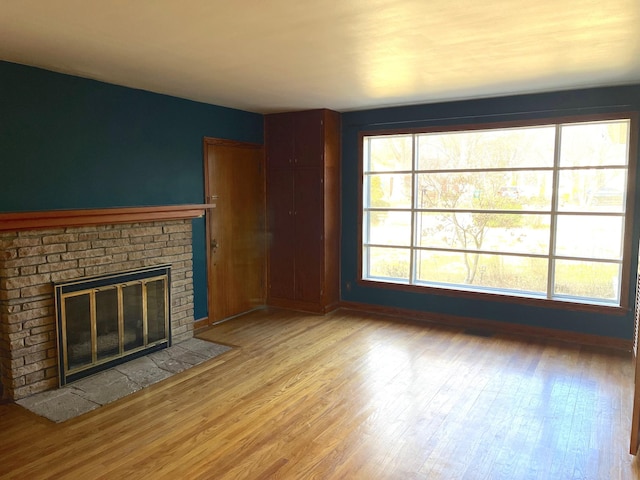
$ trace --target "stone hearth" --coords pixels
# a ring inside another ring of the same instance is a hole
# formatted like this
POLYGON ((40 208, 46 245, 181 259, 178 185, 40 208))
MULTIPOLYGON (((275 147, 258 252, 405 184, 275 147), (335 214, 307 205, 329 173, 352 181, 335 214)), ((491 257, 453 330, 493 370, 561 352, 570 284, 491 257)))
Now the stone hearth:
POLYGON ((194 338, 181 343, 101 372, 59 389, 40 393, 17 401, 18 404, 55 422, 61 422, 93 410, 151 385, 217 356, 231 349, 230 347, 194 338))
POLYGON ((171 264, 171 332, 174 345, 193 336, 192 226, 190 218, 136 223, 124 223, 0 232, 0 376, 4 398, 17 399, 58 387, 57 349, 53 282, 63 282, 83 277, 107 274, 163 264, 171 264))

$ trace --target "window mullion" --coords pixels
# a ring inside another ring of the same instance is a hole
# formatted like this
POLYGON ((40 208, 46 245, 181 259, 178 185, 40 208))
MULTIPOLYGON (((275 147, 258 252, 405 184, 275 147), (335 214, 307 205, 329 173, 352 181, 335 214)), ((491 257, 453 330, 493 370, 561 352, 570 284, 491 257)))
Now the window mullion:
POLYGON ((561 146, 561 126, 556 123, 555 128, 554 163, 552 186, 552 193, 550 219, 548 270, 547 281, 547 298, 552 299, 554 294, 555 286, 555 264, 557 219, 559 196, 558 192, 560 169, 559 171, 561 146))
POLYGON ((370 275, 370 247, 368 246, 371 242, 370 231, 370 215, 371 201, 370 182, 365 180, 368 178, 368 174, 370 170, 371 146, 371 142, 367 140, 366 143, 366 161, 363 166, 363 173, 362 182, 364 187, 363 190, 363 198, 362 200, 365 206, 363 214, 363 218, 362 233, 364 241, 367 245, 361 254, 362 254, 363 269, 366 273, 363 277, 368 278, 370 275))
POLYGON ((416 284, 416 263, 415 259, 416 251, 415 247, 417 242, 417 234, 416 225, 417 221, 416 214, 417 207, 416 203, 417 199, 416 190, 416 180, 417 160, 417 137, 414 133, 412 136, 412 151, 411 190, 412 194, 411 203, 411 231, 409 277, 409 284, 416 284))

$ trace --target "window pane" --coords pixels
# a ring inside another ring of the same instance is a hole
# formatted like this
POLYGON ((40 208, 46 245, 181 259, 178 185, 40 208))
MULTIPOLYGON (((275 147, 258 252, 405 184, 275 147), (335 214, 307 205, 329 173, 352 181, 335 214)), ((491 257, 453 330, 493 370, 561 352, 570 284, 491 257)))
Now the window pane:
POLYGON ((384 278, 388 280, 400 282, 407 282, 409 278, 410 264, 410 249, 370 247, 365 247, 364 252, 365 256, 364 263, 368 268, 368 274, 364 277, 371 279, 380 278, 384 278))
POLYGON ((410 171, 412 168, 412 151, 413 135, 401 135, 398 136, 365 137, 364 145, 365 155, 364 172, 370 172, 397 171, 410 171))
POLYGON ((486 130, 423 134, 418 136, 418 170, 453 169, 475 169, 523 167, 552 167, 554 156, 555 126, 543 126, 541 127, 515 128, 496 130, 486 130))
POLYGON ((411 242, 411 212, 384 211, 382 212, 374 211, 366 212, 365 219, 365 227, 369 229, 365 231, 365 243, 380 245, 386 245, 409 246, 411 242))
POLYGON ((562 170, 559 177, 558 210, 563 211, 624 212, 626 197, 626 169, 588 169, 586 170, 562 170))
POLYGON ((557 221, 556 255, 617 260, 622 258, 623 227, 624 223, 623 217, 559 215, 557 221))
POLYGON ((547 255, 549 251, 550 225, 550 215, 513 214, 464 213, 422 213, 417 216, 416 231, 418 236, 417 245, 423 247, 466 249, 503 252, 547 255))
POLYGON ((518 172, 494 172, 432 173, 418 174, 416 178, 417 188, 417 208, 477 209, 498 210, 549 210, 551 201, 552 179, 552 172, 516 171, 518 172))
POLYGON ((365 205, 374 208, 411 208, 412 193, 411 174, 372 174, 365 177, 365 205))
POLYGON ((560 167, 584 166, 627 165, 628 151, 629 120, 565 125, 561 126, 561 148, 560 167))
POLYGON ((563 260, 557 260, 555 268, 555 294, 579 297, 585 297, 590 299, 613 300, 619 300, 619 288, 620 268, 619 264, 596 262, 586 262, 563 260))
POLYGON ((458 284, 462 286, 472 286, 514 290, 533 293, 546 293, 548 263, 546 259, 541 259, 526 257, 465 253, 425 251, 416 251, 417 280, 425 282, 446 283, 458 284))

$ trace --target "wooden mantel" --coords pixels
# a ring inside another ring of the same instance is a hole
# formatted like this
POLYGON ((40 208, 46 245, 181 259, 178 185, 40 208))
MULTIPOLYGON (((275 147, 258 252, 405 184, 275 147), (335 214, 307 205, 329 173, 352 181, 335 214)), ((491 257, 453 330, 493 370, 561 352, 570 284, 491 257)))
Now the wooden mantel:
POLYGON ((33 212, 0 213, 0 231, 11 231, 41 229, 60 227, 81 226, 105 224, 148 222, 163 220, 173 220, 203 217, 206 209, 215 207, 214 205, 204 204, 191 204, 185 205, 134 207, 91 209, 39 211, 33 212))

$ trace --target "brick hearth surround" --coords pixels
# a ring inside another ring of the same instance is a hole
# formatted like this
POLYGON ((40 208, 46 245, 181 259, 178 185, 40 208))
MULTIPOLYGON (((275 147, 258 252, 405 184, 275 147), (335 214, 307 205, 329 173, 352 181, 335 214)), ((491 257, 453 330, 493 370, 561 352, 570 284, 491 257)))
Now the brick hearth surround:
POLYGON ((0 369, 4 396, 13 400, 58 387, 58 371, 54 295, 54 282, 58 282, 164 264, 171 264, 171 331, 173 344, 192 338, 194 320, 192 250, 192 224, 190 219, 151 222, 56 228, 10 232, 0 232, 0 369))

